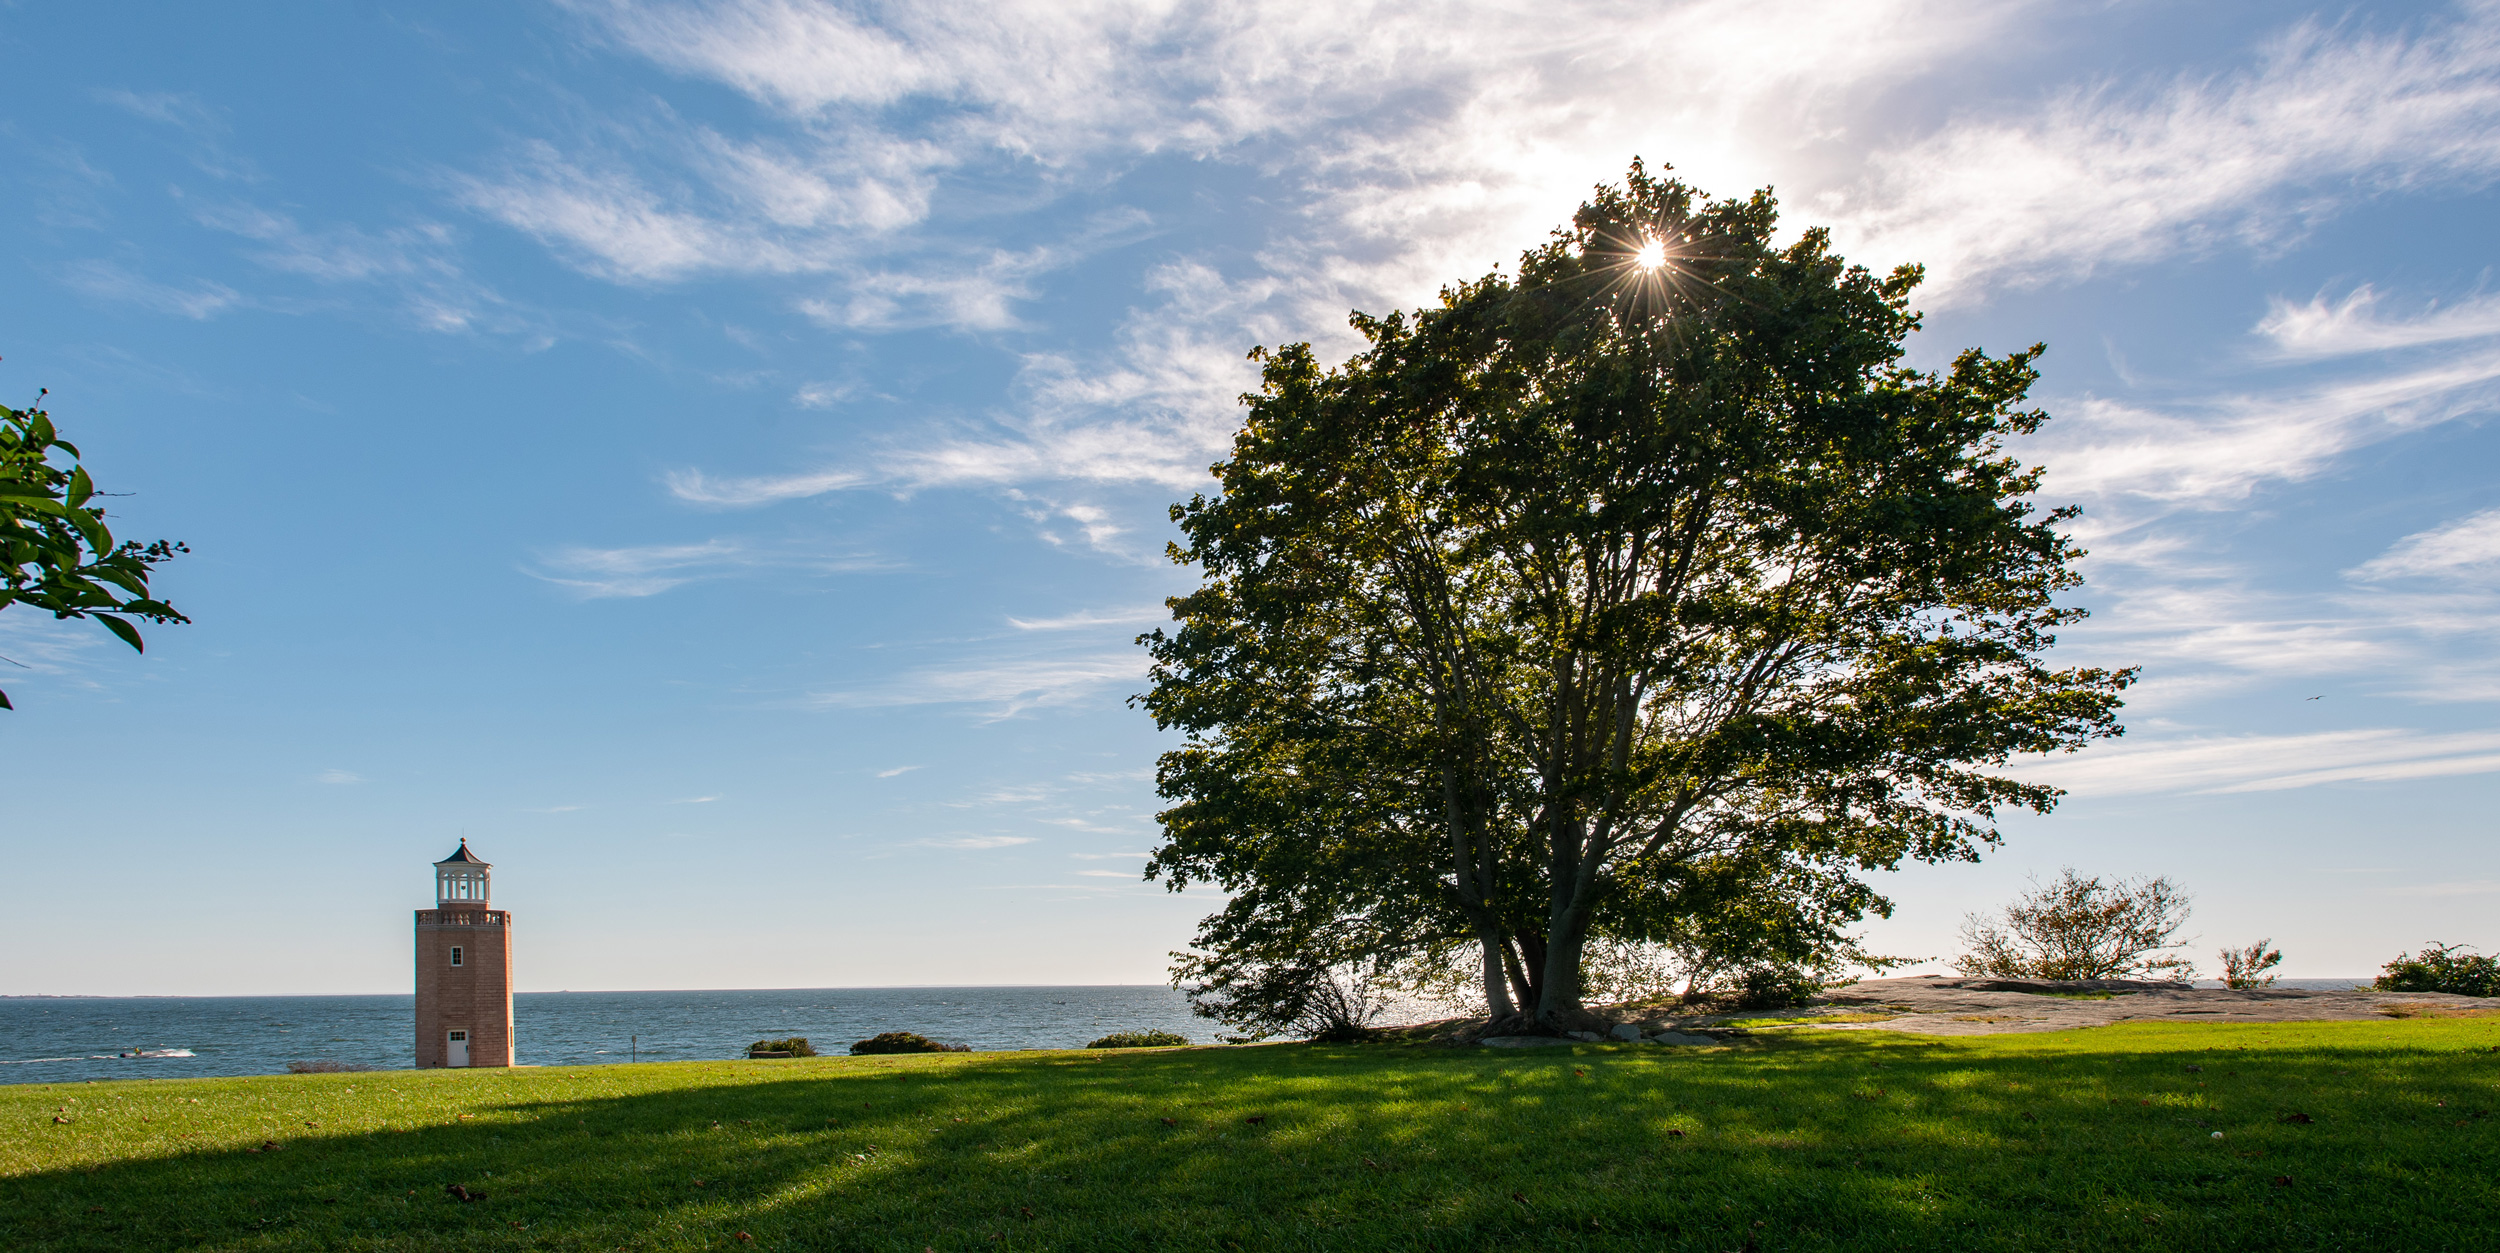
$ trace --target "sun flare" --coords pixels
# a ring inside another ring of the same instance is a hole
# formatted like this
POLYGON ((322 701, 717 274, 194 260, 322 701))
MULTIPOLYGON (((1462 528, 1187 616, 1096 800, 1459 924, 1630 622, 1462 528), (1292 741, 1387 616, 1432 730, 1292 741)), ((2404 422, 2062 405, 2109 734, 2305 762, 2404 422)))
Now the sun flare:
POLYGON ((1633 255, 1632 264, 1637 268, 1644 271, 1655 271, 1665 265, 1665 244, 1661 240, 1651 239, 1643 242, 1633 255))

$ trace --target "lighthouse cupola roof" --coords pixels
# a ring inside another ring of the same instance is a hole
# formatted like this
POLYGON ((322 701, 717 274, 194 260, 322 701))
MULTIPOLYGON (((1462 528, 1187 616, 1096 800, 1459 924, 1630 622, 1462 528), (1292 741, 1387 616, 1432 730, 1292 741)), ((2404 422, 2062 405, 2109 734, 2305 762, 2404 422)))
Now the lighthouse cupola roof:
POLYGON ((491 894, 491 865, 471 851, 463 837, 457 850, 448 857, 435 863, 438 905, 445 908, 463 906, 484 908, 489 905, 491 894))
POLYGON ((456 851, 435 865, 471 864, 483 867, 490 866, 470 850, 463 836, 456 851))

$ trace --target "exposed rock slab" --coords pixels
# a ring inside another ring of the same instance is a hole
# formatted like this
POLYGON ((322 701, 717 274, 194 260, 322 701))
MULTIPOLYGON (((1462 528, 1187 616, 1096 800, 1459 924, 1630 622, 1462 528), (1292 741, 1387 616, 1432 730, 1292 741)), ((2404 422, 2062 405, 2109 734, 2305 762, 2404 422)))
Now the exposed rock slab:
MULTIPOLYGON (((1886 1016, 1882 1020, 1801 1024, 1783 1029, 1839 1030, 1866 1029, 1940 1035, 2046 1032, 2127 1022, 2277 1022, 2369 1020, 2386 1017, 2389 1006, 2429 1007, 2442 1012, 2500 1010, 2500 998, 2479 998, 2432 993, 2278 988, 2232 990, 2130 980, 2064 981, 1927 977, 1867 980, 1826 991, 1813 1006, 1752 1017, 1886 1016)), ((1732 1016, 1711 1019, 1659 1019, 1658 1027, 1702 1025, 1732 1016)))

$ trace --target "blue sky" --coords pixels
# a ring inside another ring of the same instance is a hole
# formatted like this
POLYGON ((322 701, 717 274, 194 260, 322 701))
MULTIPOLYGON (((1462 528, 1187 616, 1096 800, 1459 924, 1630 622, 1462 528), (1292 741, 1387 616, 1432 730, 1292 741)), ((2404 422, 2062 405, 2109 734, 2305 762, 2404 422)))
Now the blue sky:
POLYGON ((2196 895, 2199 950, 2273 936, 2292 975, 2357 975, 2431 939, 2500 946, 2500 655, 2500 293, 2492 283, 2500 169, 2500 7, 1890 1, 1380 6, 572 1, 561 4, 0 5, 13 89, 0 109, 0 394, 48 402, 120 503, 124 534, 189 542, 160 585, 197 625, 152 631, 148 656, 20 610, 0 616, 13 714, 0 715, 0 840, 14 886, 0 992, 240 993, 404 990, 408 915, 463 832, 496 864, 526 989, 1156 981, 1212 900, 1140 883, 1160 738, 1124 701, 1144 672, 1131 640, 1187 578, 1162 560, 1167 508, 1226 446, 1252 345, 1307 339, 1341 356, 1347 310, 1406 306, 1516 257, 1638 154, 1722 195, 1774 186, 1792 227, 1825 223, 1854 260, 1929 265, 1918 360, 2045 341, 2048 494, 2082 504, 2092 620, 2059 650, 2074 662, 2144 665, 2122 742, 2025 769, 2072 792, 1985 862, 1886 876, 1901 912, 1869 930, 1879 951, 1947 957, 1960 916, 2057 869, 2173 876, 2196 895))

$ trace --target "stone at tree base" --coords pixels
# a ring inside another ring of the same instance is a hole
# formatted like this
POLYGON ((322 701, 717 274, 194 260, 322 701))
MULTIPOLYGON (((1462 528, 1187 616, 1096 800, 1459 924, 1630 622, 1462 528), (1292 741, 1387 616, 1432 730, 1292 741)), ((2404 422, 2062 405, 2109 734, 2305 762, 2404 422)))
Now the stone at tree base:
POLYGON ((1493 1036, 1478 1040, 1480 1046, 1503 1048, 1523 1048, 1567 1046, 1575 1042, 1571 1040, 1548 1036, 1493 1036))
POLYGON ((1670 1046, 1711 1046, 1721 1043, 1716 1038, 1707 1035, 1666 1031, 1647 1037, 1653 1043, 1670 1046))
POLYGON ((1580 1042, 1591 1043, 1603 1042, 1606 1038, 1592 1031, 1572 1031, 1565 1033, 1569 1038, 1580 1042))
POLYGON ((1643 1031, 1637 1024, 1625 1023, 1614 1026, 1611 1033, 1614 1039, 1627 1042, 1637 1042, 1643 1038, 1643 1031))

